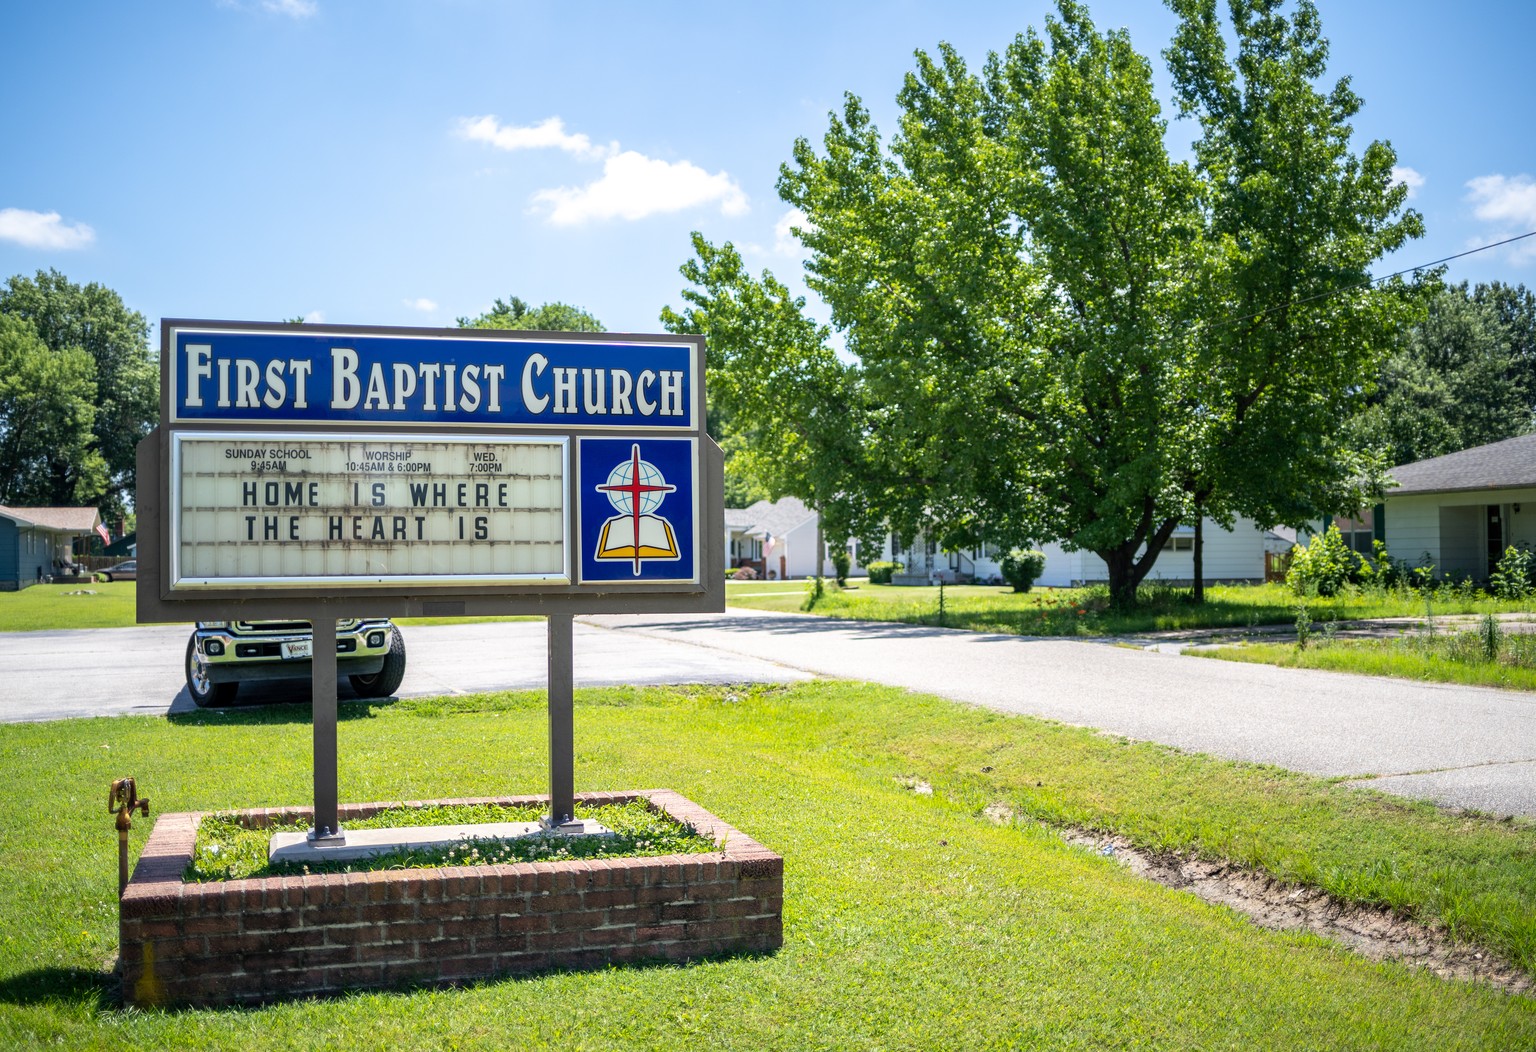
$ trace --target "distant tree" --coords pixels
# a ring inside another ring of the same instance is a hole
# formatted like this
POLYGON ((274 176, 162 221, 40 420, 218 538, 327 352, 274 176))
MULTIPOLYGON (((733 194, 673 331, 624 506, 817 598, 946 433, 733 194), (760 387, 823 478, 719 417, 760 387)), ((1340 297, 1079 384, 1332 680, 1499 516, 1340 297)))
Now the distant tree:
POLYGON ((39 338, 28 320, 0 313, 0 505, 44 506, 92 503, 105 486, 106 466, 94 447, 95 395, 95 365, 89 354, 77 347, 54 352, 39 338), (73 466, 73 489, 64 495, 56 491, 55 464, 62 459, 73 466))
POLYGON ((1472 291, 1473 301, 1496 312, 1510 352, 1510 377, 1521 385, 1536 414, 1536 294, 1522 285, 1512 286, 1497 281, 1489 283, 1479 283, 1472 291))
POLYGON ((549 302, 535 308, 515 295, 505 302, 498 298, 490 311, 473 318, 459 317, 456 324, 463 328, 551 331, 600 332, 606 331, 605 327, 595 316, 583 309, 559 301, 549 302))
MULTIPOLYGON (((79 382, 87 384, 86 398, 94 408, 91 442, 83 452, 76 446, 61 447, 49 460, 46 487, 31 498, 46 504, 80 504, 98 506, 120 515, 131 497, 136 471, 136 445, 159 420, 159 369, 148 343, 148 324, 141 313, 128 309, 117 292, 97 284, 76 285, 56 270, 38 271, 35 277, 13 276, 0 290, 0 313, 26 322, 49 350, 59 355, 76 349, 85 353, 93 365, 93 378, 79 382)), ((64 371, 78 378, 78 370, 72 365, 64 371)))
POLYGON ((1532 428, 1531 397, 1524 369, 1513 352, 1509 331, 1494 299, 1470 293, 1466 284, 1446 287, 1433 277, 1415 291, 1424 308, 1418 320, 1405 330, 1397 348, 1386 360, 1366 405, 1351 423, 1356 443, 1381 449, 1390 465, 1406 464, 1525 433, 1532 428))

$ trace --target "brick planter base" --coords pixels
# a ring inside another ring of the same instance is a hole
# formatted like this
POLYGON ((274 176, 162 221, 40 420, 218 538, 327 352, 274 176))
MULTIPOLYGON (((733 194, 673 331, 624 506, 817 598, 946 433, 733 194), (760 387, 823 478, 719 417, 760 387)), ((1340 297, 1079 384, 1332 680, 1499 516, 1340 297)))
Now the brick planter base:
MULTIPOLYGON (((775 951, 782 943, 783 859, 673 791, 578 794, 584 804, 624 803, 638 798, 724 844, 718 853, 264 878, 199 884, 182 883, 182 873, 190 863, 200 813, 160 815, 120 904, 120 954, 123 1000, 132 1005, 249 1003, 410 984, 451 984, 498 975, 659 959, 675 961, 722 954, 775 951)), ((242 811, 252 828, 310 815, 307 810, 242 811)), ((341 807, 343 824, 401 804, 374 803, 341 807)), ((543 804, 537 796, 426 803, 543 804)))

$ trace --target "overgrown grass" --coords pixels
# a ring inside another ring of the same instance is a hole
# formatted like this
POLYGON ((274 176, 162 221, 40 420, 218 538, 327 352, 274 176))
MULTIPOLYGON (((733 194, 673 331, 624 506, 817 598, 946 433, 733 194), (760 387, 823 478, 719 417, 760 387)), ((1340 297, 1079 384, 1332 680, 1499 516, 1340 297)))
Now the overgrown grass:
POLYGON ((1205 657, 1299 668, 1312 668, 1409 679, 1536 691, 1536 635, 1507 632, 1495 623, 1491 628, 1486 620, 1473 631, 1436 632, 1412 631, 1391 639, 1371 640, 1329 639, 1313 626, 1310 645, 1255 643, 1195 652, 1205 657))
MULTIPOLYGON (((1102 636, 1169 630, 1244 627, 1292 622, 1303 600, 1280 584, 1209 586, 1205 604, 1194 604, 1187 589, 1156 585, 1143 587, 1138 606, 1130 610, 1111 609, 1105 588, 1036 588, 1028 593, 1015 593, 1006 587, 974 585, 945 586, 943 626, 980 631, 1030 635, 1102 636)), ((830 586, 811 612, 830 617, 940 625, 938 586, 862 585, 850 590, 837 590, 830 586)), ((1425 615, 1425 599, 1418 592, 1405 590, 1350 591, 1331 598, 1312 597, 1304 601, 1315 621, 1425 615)), ((1532 603, 1499 600, 1466 589, 1443 589, 1430 600, 1435 615, 1536 610, 1532 603)), ((780 595, 751 596, 727 593, 729 605, 784 612, 801 611, 806 585, 798 581, 799 587, 780 595)))
MULTIPOLYGON (((279 832, 303 832, 309 823, 299 820, 258 829, 246 827, 235 814, 209 815, 200 822, 191 863, 183 879, 199 882, 331 872, 364 872, 377 870, 499 864, 604 857, 640 857, 711 852, 719 846, 707 837, 638 801, 597 807, 576 804, 576 817, 595 820, 611 831, 608 835, 570 837, 555 833, 537 833, 512 839, 475 838, 451 845, 407 849, 344 862, 270 863, 268 857, 269 840, 279 832)), ((456 805, 425 808, 392 808, 346 823, 353 830, 439 825, 535 822, 548 810, 537 806, 456 805)))
MULTIPOLYGON (((1524 1048, 1536 1045, 1536 1000, 1439 980, 1397 965, 1374 965, 1315 937, 1264 932, 1229 912, 1130 876, 1111 860, 1065 844, 1040 821, 1119 831, 1148 846, 1215 854, 1431 920, 1536 967, 1536 828, 1461 815, 1266 767, 1229 763, 879 687, 822 681, 790 687, 580 691, 577 702, 578 788, 673 787, 786 856, 786 944, 780 953, 675 967, 624 968, 487 983, 463 990, 371 994, 247 1010, 126 1013, 110 1007, 107 964, 115 950, 115 833, 100 800, 110 779, 133 773, 157 811, 292 805, 308 800, 310 729, 301 706, 0 727, 0 756, 10 787, 0 849, 0 1046, 123 1048, 1071 1048, 1524 1048), (979 815, 989 803, 1007 802, 1022 819, 996 828, 979 815), (901 778, 931 782, 933 796, 910 793, 901 778)), ((354 801, 536 792, 546 779, 544 699, 523 693, 344 705, 339 730, 341 799, 354 801)), ((151 823, 138 819, 132 838, 137 853, 151 823)))

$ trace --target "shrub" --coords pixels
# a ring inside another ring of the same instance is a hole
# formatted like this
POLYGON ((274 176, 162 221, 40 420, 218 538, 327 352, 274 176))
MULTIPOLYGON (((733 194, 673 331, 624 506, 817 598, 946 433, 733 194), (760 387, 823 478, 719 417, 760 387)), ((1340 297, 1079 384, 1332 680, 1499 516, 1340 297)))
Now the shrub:
POLYGON ((868 567, 870 582, 874 584, 890 584, 894 574, 905 568, 901 562, 880 560, 870 563, 868 567))
POLYGON ((751 566, 744 566, 735 570, 730 576, 732 580, 743 581, 749 581, 758 579, 758 574, 751 566))
POLYGON ((1314 537, 1309 545, 1293 549, 1291 565, 1286 578, 1287 586, 1298 595, 1334 596, 1347 584, 1357 579, 1364 559, 1348 547, 1336 525, 1331 525, 1324 534, 1314 537))
POLYGON ((1396 588, 1407 583, 1410 576, 1410 569, 1406 561, 1392 558, 1385 544, 1377 539, 1373 543, 1373 555, 1368 560, 1362 557, 1357 579, 1364 585, 1383 590, 1396 588))
POLYGON ((1045 555, 1036 549, 1013 548, 1005 554, 1001 562, 1001 571, 1005 581, 1012 586, 1013 591, 1025 593, 1030 591, 1034 583, 1043 572, 1045 564, 1045 555))
POLYGON ((1528 597, 1532 590, 1533 557, 1529 551, 1511 546, 1505 551, 1490 579, 1491 590, 1499 599, 1520 600, 1528 597))
POLYGON ((836 584, 844 588, 851 565, 851 559, 847 549, 838 549, 831 553, 831 560, 833 564, 836 584))

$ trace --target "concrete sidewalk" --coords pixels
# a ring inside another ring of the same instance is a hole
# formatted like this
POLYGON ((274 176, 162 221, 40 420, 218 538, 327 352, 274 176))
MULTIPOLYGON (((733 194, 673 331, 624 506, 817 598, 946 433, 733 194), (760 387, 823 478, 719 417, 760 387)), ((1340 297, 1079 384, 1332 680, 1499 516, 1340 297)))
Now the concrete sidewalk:
POLYGON ((1006 711, 1043 717, 1232 759, 1268 763, 1321 776, 1342 776, 1373 788, 1451 806, 1536 817, 1536 698, 1522 693, 1217 661, 1098 642, 983 634, 919 626, 733 610, 722 615, 591 617, 580 620, 630 635, 643 635, 769 661, 817 674, 879 682, 1006 711))

